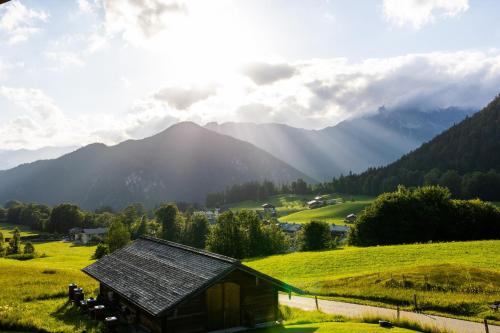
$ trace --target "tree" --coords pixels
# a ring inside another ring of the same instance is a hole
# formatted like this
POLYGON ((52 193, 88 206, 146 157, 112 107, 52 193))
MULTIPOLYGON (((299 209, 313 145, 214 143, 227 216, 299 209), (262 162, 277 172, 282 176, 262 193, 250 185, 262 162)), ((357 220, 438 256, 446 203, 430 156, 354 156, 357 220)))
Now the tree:
POLYGON ((166 240, 174 241, 178 241, 180 232, 180 225, 178 217, 179 213, 176 204, 170 203, 172 204, 165 204, 161 206, 156 210, 155 214, 157 222, 161 224, 163 229, 162 234, 162 238, 166 240))
POLYGON ((106 255, 108 255, 110 251, 108 245, 107 245, 103 243, 99 243, 97 246, 93 256, 92 255, 92 259, 100 259, 106 255))
POLYGON ((245 246, 244 248, 245 237, 244 233, 233 212, 227 211, 220 215, 216 224, 211 229, 207 242, 207 247, 210 251, 232 257, 240 259, 245 257, 245 246))
POLYGON ((397 191, 381 195, 358 216, 349 237, 349 242, 355 245, 366 246, 438 241, 493 239, 500 239, 500 211, 492 205, 478 200, 452 200, 450 191, 440 186, 427 186, 409 190, 401 187, 397 191))
POLYGON ((6 253, 6 249, 4 245, 5 241, 4 237, 2 232, 0 232, 0 257, 4 257, 6 253))
POLYGON ((311 221, 303 226, 300 237, 300 246, 302 251, 310 251, 321 250, 333 247, 333 240, 332 235, 329 224, 325 222, 317 221, 311 221))
POLYGON ((34 254, 35 252, 35 248, 31 242, 29 242, 24 245, 24 249, 23 253, 26 254, 34 254))
POLYGON ((0 222, 5 222, 7 215, 7 210, 1 207, 0 208, 0 222))
POLYGON ((13 232, 13 235, 9 242, 9 246, 7 250, 7 254, 11 255, 12 254, 20 254, 21 252, 21 238, 19 229, 16 227, 13 232))
POLYGON ((123 216, 124 216, 123 221, 124 224, 130 229, 137 219, 144 214, 144 207, 139 203, 135 203, 127 206, 122 212, 123 216))
POLYGON ((245 255, 249 257, 254 257, 262 255, 261 249, 264 243, 264 235, 262 229, 262 223, 259 217, 255 211, 247 210, 242 210, 237 213, 236 217, 239 222, 245 233, 245 242, 240 245, 245 247, 245 255))
POLYGON ((69 230, 74 227, 82 227, 83 225, 84 215, 80 210, 78 206, 71 204, 60 204, 52 209, 51 215, 48 224, 48 230, 52 232, 63 234, 67 234, 69 230))
POLYGON ((205 248, 210 226, 208 221, 205 215, 201 214, 193 214, 188 220, 186 224, 185 240, 187 244, 201 249, 205 248))
POLYGON ((131 238, 130 233, 127 227, 122 223, 117 216, 113 221, 110 227, 106 238, 106 242, 109 248, 109 252, 111 253, 123 247, 129 243, 131 238))
POLYGON ((136 239, 140 237, 148 234, 148 220, 146 216, 144 215, 143 215, 134 233, 134 238, 136 239))

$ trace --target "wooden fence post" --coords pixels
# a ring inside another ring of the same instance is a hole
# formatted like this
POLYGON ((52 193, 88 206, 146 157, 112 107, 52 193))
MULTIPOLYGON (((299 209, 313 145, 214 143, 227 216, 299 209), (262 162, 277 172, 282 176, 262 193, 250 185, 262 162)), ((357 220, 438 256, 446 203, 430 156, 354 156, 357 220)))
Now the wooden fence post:
POLYGON ((397 308, 397 319, 399 322, 400 318, 400 307, 398 303, 397 308))
POLYGON ((418 295, 414 294, 414 308, 415 312, 418 312, 417 300, 417 296, 418 295))
POLYGON ((486 333, 489 333, 489 329, 487 319, 484 319, 484 321, 485 329, 486 333))
POLYGON ((315 298, 316 309, 319 311, 319 308, 318 299, 316 295, 315 298))

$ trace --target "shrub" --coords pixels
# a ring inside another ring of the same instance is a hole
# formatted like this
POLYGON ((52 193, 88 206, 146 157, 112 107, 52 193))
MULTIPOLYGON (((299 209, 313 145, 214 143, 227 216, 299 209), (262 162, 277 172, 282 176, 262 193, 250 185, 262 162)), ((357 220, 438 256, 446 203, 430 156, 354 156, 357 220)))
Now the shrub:
POLYGON ((96 248, 94 255, 93 254, 92 259, 99 259, 110 253, 109 248, 106 244, 100 243, 99 243, 96 248))
POLYGON ((30 242, 29 242, 24 245, 24 249, 23 253, 26 254, 33 254, 35 253, 35 249, 32 243, 30 242))

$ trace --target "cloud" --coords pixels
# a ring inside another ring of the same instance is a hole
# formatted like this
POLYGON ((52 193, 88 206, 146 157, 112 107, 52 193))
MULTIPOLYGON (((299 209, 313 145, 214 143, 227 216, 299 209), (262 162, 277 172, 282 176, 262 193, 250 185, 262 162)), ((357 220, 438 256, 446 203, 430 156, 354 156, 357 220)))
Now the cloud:
POLYGON ((132 42, 138 42, 144 38, 148 39, 160 33, 168 28, 170 21, 174 20, 178 15, 187 15, 187 8, 184 2, 164 0, 104 0, 104 5, 106 21, 106 26, 110 32, 122 34, 125 39, 132 42))
POLYGON ((186 110, 192 105, 196 103, 206 99, 216 93, 215 86, 211 85, 205 86, 177 87, 170 87, 164 88, 160 90, 154 94, 154 98, 159 101, 166 102, 171 106, 179 110, 186 110))
POLYGON ((77 0, 78 7, 81 12, 89 14, 95 14, 100 7, 100 1, 98 0, 77 0))
POLYGON ((384 16, 391 22, 399 26, 403 26, 407 24, 412 25, 415 29, 419 29, 423 26, 434 21, 439 17, 455 17, 465 12, 469 9, 469 5, 468 0, 384 0, 383 5, 384 16))
POLYGON ((11 2, 6 4, 0 8, 0 12, 3 12, 0 18, 0 29, 6 32, 9 37, 8 42, 9 44, 13 44, 25 41, 32 35, 40 31, 40 29, 36 24, 43 22, 47 22, 49 16, 45 11, 30 9, 17 0, 11 2))
POLYGON ((290 78, 297 73, 296 68, 287 64, 272 64, 261 62, 254 62, 256 63, 251 63, 244 66, 241 71, 244 75, 248 76, 253 82, 259 85, 271 84, 277 81, 290 78))

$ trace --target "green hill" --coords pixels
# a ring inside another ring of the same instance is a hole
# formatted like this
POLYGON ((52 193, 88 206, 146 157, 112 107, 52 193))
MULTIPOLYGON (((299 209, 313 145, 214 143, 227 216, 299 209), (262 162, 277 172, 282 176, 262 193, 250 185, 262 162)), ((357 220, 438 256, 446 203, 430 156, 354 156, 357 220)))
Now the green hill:
POLYGON ((416 150, 404 156, 397 161, 385 167, 370 169, 362 174, 345 177, 334 181, 333 187, 336 192, 369 194, 374 195, 384 192, 392 191, 400 184, 413 187, 425 184, 437 184, 449 187, 456 196, 468 198, 479 197, 483 199, 496 201, 500 200, 500 135, 500 95, 482 110, 447 130, 416 150))
POLYGON ((372 202, 372 200, 368 200, 364 200, 351 202, 347 202, 336 204, 314 209, 307 209, 288 215, 284 216, 279 219, 282 222, 307 223, 314 220, 319 221, 324 221, 329 223, 333 223, 341 225, 344 224, 344 220, 346 216, 352 213, 357 214, 372 202))
POLYGON ((307 291, 325 296, 357 302, 394 307, 398 304, 412 310, 413 295, 417 294, 419 305, 422 310, 453 316, 479 319, 489 315, 490 319, 500 321, 500 314, 490 310, 487 305, 500 299, 500 241, 475 241, 471 242, 460 242, 370 247, 363 248, 353 247, 329 251, 293 253, 246 261, 249 266, 283 280, 307 291))

